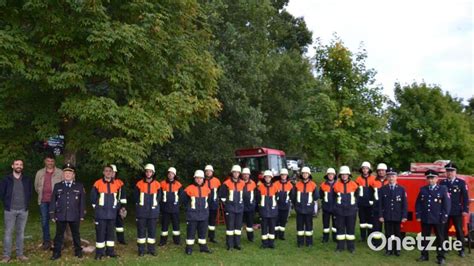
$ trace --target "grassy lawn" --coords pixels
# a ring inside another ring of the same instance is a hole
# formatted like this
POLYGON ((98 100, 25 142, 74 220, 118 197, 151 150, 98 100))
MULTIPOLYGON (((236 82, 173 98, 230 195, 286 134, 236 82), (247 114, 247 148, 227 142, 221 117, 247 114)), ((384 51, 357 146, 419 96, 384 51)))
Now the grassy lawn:
MULTIPOLYGON (((321 244, 322 226, 321 216, 315 218, 315 245, 311 248, 296 248, 295 216, 292 212, 287 229, 286 235, 287 241, 276 241, 276 250, 260 249, 259 231, 256 235, 257 242, 250 243, 243 236, 242 244, 243 250, 230 252, 225 249, 225 238, 224 225, 218 226, 218 244, 209 244, 214 254, 199 254, 197 245, 195 245, 193 256, 184 255, 184 244, 177 246, 170 243, 166 246, 157 248, 158 257, 147 256, 138 258, 136 248, 136 229, 132 215, 126 218, 126 235, 128 243, 125 247, 119 244, 116 248, 120 258, 115 259, 109 258, 96 263, 92 254, 86 254, 84 258, 80 260, 72 256, 72 248, 67 248, 63 253, 63 257, 55 263, 50 261, 51 252, 42 251, 38 246, 41 242, 41 232, 39 215, 37 209, 32 209, 30 215, 25 235, 26 255, 30 258, 29 265, 38 265, 47 263, 55 265, 97 265, 101 264, 114 265, 150 265, 158 263, 163 264, 198 265, 241 265, 245 264, 256 265, 310 265, 318 264, 327 265, 409 265, 414 264, 427 265, 435 263, 435 253, 430 254, 431 261, 427 263, 418 263, 414 260, 419 256, 419 251, 403 252, 401 257, 385 257, 382 252, 375 252, 368 249, 366 244, 356 241, 356 254, 351 254, 347 252, 335 253, 335 243, 321 244)), ((474 265, 474 254, 468 254, 463 260, 452 251, 447 257, 447 265, 474 265)), ((81 231, 82 237, 94 243, 95 234, 92 219, 90 217, 82 224, 81 231)), ((185 224, 183 224, 181 230, 184 243, 185 224)), ((0 226, 0 233, 3 239, 3 226, 0 226)), ((18 260, 13 260, 13 264, 19 264, 18 260)))

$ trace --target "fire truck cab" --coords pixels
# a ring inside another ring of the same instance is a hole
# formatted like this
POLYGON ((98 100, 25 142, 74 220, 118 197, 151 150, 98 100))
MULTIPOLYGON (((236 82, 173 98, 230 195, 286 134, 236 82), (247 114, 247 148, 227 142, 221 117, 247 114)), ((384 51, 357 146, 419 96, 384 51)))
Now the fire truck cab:
POLYGON ((255 180, 261 179, 262 172, 266 170, 271 170, 274 176, 279 175, 279 171, 283 168, 286 168, 286 159, 285 152, 281 150, 274 149, 263 147, 258 147, 254 148, 239 149, 235 151, 235 156, 237 163, 243 167, 248 167, 251 172, 251 177, 255 180))

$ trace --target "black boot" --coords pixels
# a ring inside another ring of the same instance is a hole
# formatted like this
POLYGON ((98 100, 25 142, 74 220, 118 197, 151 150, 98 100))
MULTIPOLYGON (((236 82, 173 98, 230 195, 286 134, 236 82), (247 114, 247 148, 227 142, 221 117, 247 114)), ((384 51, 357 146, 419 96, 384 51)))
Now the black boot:
POLYGON ((306 246, 309 247, 313 246, 313 236, 305 236, 305 238, 306 246))
POLYGON ((159 244, 159 246, 163 246, 166 245, 168 237, 166 236, 161 236, 159 244))
POLYGON ((360 234, 361 240, 360 238, 361 242, 362 242, 366 241, 367 235, 367 229, 365 228, 360 228, 360 234))
POLYGON ((323 237, 322 241, 323 243, 327 243, 329 240, 329 233, 323 233, 323 237))
POLYGON ((234 236, 232 236, 226 235, 226 240, 227 250, 232 250, 234 247, 234 236))
POLYGON ((254 242, 254 232, 247 232, 247 238, 250 242, 254 242))
POLYGON ((138 246, 138 256, 144 256, 145 254, 145 244, 140 244, 136 245, 138 246))
POLYGON ((241 236, 239 235, 234 235, 234 248, 238 250, 241 250, 241 236))
POLYGON ((417 260, 418 262, 427 261, 429 260, 429 257, 424 255, 421 255, 417 260))
POLYGON ((268 246, 270 249, 274 249, 275 247, 274 243, 274 239, 269 239, 268 242, 268 246))
POLYGON ((217 243, 217 241, 215 239, 215 231, 211 230, 213 231, 209 230, 208 233, 209 241, 213 243, 217 243))
POLYGON ((147 244, 147 250, 148 254, 153 255, 151 256, 156 256, 156 249, 155 244, 147 244))
POLYGON ((200 247, 200 252, 203 253, 212 253, 211 249, 210 251, 207 245, 205 244, 201 244, 199 245, 200 247))
POLYGON ((187 255, 191 255, 193 250, 192 251, 192 246, 190 245, 186 245, 185 252, 187 255))
POLYGON ((113 247, 107 247, 106 250, 106 254, 108 257, 115 258, 119 256, 115 253, 115 252, 113 247))
POLYGON ((103 255, 101 254, 96 254, 95 256, 95 260, 102 260, 103 255))
POLYGON ((117 241, 119 244, 126 245, 125 237, 124 232, 118 232, 120 233, 116 233, 117 239, 117 241))
POLYGON ((297 247, 303 247, 304 245, 304 236, 297 236, 297 247))
POLYGON ((75 257, 80 258, 84 257, 83 256, 83 255, 82 251, 77 251, 79 252, 75 252, 75 257))
POLYGON ((279 234, 278 239, 282 240, 286 240, 285 237, 285 231, 279 231, 279 234))
POLYGON ((333 242, 337 242, 337 238, 335 237, 337 237, 337 233, 333 232, 332 233, 332 240, 333 242))
POLYGON ((336 251, 343 251, 345 248, 345 240, 338 240, 337 242, 337 246, 336 251))
POLYGON ((51 241, 44 241, 41 248, 44 250, 50 250, 51 248, 51 241))
POLYGON ((268 240, 267 239, 263 240, 262 238, 261 248, 263 249, 268 248, 268 240))
POLYGON ((59 253, 53 253, 52 258, 51 256, 51 260, 56 260, 60 258, 61 256, 61 254, 59 253))
POLYGON ((180 242, 180 237, 178 234, 177 236, 173 236, 173 241, 175 245, 180 245, 181 240, 180 242))

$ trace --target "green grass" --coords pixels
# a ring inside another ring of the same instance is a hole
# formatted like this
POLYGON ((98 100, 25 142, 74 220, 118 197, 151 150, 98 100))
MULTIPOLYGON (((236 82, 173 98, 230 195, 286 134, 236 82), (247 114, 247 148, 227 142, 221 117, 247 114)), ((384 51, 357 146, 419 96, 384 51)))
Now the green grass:
MULTIPOLYGON (((126 237, 128 242, 127 246, 119 245, 115 248, 120 257, 116 259, 109 258, 97 263, 93 258, 94 254, 86 254, 84 258, 80 260, 72 256, 73 252, 70 247, 64 250, 62 258, 54 263, 50 261, 51 252, 42 251, 38 246, 41 242, 41 232, 39 215, 37 209, 31 209, 25 234, 26 238, 25 243, 26 248, 25 253, 30 259, 28 265, 42 265, 46 264, 57 265, 150 265, 159 263, 169 265, 270 265, 312 265, 316 264, 329 265, 409 265, 416 264, 423 265, 435 264, 435 254, 431 252, 430 263, 418 263, 414 260, 419 256, 419 251, 403 251, 401 257, 385 257, 382 252, 375 252, 368 249, 365 243, 356 241, 356 251, 354 255, 347 252, 335 253, 335 243, 321 244, 322 226, 321 216, 314 219, 315 245, 311 248, 296 248, 295 214, 291 215, 287 229, 285 241, 276 241, 276 249, 272 250, 266 249, 260 249, 259 231, 255 231, 257 241, 253 243, 248 242, 243 234, 242 246, 243 250, 230 252, 225 249, 225 238, 224 225, 218 226, 217 234, 219 243, 209 245, 214 254, 200 254, 196 243, 192 257, 184 254, 184 245, 176 246, 170 243, 164 247, 157 247, 158 257, 147 256, 138 258, 136 247, 136 228, 132 215, 126 218, 126 237)), ((448 265, 474 265, 474 254, 468 254, 463 260, 452 251, 447 257, 448 265)), ((81 236, 95 244, 94 240, 95 236, 94 227, 91 216, 81 224, 81 236)), ((182 224, 181 232, 184 243, 185 233, 185 224, 182 224)), ((0 226, 0 233, 3 238, 3 226, 0 226)), ((13 264, 19 264, 18 260, 13 260, 13 264)), ((53 233, 55 224, 51 224, 53 233)))

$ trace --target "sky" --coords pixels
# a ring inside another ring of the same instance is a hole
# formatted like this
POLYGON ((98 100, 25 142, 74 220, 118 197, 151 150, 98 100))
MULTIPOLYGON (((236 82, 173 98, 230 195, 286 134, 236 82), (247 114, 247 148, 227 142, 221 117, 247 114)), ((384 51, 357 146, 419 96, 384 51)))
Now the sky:
MULTIPOLYGON (((357 51, 362 43, 367 52, 368 57, 366 63, 368 67, 373 68, 377 71, 376 84, 384 86, 384 93, 393 99, 394 82, 398 82, 403 85, 415 82, 425 82, 429 84, 436 84, 453 96, 466 100, 474 96, 473 71, 473 41, 474 37, 473 26, 473 0, 434 0, 430 1, 422 0, 377 1, 361 0, 354 1, 346 0, 290 0, 287 10, 296 17, 304 17, 308 28, 313 32, 313 39, 320 38, 324 44, 329 43, 335 32, 339 36, 347 47, 353 52, 357 51)), ((309 49, 308 55, 314 54, 314 49, 309 49)))

